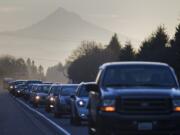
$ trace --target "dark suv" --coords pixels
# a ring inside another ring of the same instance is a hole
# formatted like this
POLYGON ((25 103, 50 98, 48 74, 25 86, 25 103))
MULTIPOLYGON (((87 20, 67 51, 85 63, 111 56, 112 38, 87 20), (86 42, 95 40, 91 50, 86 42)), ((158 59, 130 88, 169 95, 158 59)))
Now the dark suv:
POLYGON ((174 72, 172 68, 166 64, 161 63, 145 62, 119 62, 117 63, 108 63, 101 66, 97 77, 96 84, 91 86, 90 90, 89 107, 89 134, 101 135, 132 134, 147 134, 145 133, 154 134, 171 134, 180 135, 180 94, 179 85, 174 72))

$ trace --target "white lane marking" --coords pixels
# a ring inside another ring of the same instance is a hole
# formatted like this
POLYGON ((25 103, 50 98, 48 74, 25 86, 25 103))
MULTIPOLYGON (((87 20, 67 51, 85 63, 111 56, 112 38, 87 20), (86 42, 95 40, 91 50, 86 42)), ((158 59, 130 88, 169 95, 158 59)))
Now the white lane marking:
POLYGON ((66 135, 71 135, 71 134, 61 127, 51 120, 44 115, 38 111, 32 108, 28 105, 19 99, 16 99, 17 101, 26 107, 30 110, 36 113, 40 116, 42 117, 54 126, 66 135))

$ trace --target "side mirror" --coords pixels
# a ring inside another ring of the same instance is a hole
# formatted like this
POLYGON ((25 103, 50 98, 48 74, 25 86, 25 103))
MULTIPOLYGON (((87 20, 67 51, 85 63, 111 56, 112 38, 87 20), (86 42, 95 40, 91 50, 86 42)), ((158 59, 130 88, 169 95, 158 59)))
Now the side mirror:
POLYGON ((99 90, 99 86, 96 84, 90 84, 86 85, 86 88, 88 92, 98 92, 99 90))

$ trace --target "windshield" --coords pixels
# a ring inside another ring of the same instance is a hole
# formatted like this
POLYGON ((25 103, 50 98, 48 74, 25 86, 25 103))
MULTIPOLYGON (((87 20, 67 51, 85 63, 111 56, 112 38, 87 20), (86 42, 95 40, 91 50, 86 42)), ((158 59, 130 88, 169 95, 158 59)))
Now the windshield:
POLYGON ((50 85, 45 85, 43 86, 39 86, 37 89, 37 93, 48 93, 50 88, 50 85))
POLYGON ((60 91, 61 87, 62 86, 55 86, 54 89, 53 93, 54 92, 55 94, 56 91, 60 91))
POLYGON ((37 80, 33 81, 28 81, 24 84, 26 85, 37 84, 41 84, 43 82, 39 81, 35 81, 37 80))
POLYGON ((77 86, 64 86, 66 87, 62 87, 61 92, 61 96, 72 96, 70 95, 75 94, 75 89, 76 91, 77 86))
POLYGON ((103 86, 107 87, 116 86, 129 87, 136 86, 155 87, 177 87, 177 85, 174 77, 171 71, 168 67, 158 66, 142 66, 138 65, 134 66, 130 65, 132 66, 118 66, 107 69, 103 83, 103 86))
POLYGON ((58 95, 61 89, 61 86, 52 86, 50 89, 49 93, 52 94, 50 93, 57 94, 58 95))
POLYGON ((16 85, 23 84, 26 82, 24 81, 15 81, 17 82, 13 82, 12 85, 16 85))

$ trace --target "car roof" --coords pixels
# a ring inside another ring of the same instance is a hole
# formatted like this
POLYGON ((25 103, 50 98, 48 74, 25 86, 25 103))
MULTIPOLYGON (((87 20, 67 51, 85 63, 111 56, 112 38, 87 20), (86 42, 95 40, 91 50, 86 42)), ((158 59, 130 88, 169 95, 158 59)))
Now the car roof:
POLYGON ((79 84, 61 84, 62 87, 66 86, 64 87, 69 86, 79 86, 79 84))
POLYGON ((147 65, 158 66, 162 66, 169 67, 169 65, 165 63, 157 62, 152 62, 138 61, 129 61, 125 62, 114 62, 106 63, 100 66, 100 69, 102 69, 113 66, 119 66, 124 65, 122 66, 127 65, 147 65))
POLYGON ((26 84, 18 84, 18 86, 24 86, 26 84))
POLYGON ((26 82, 43 82, 40 80, 29 80, 26 82))
POLYGON ((61 84, 52 84, 51 86, 53 87, 54 86, 61 86, 61 84))
POLYGON ((92 84, 96 84, 96 82, 81 82, 80 85, 85 85, 92 84))
POLYGON ((39 86, 51 86, 53 84, 36 84, 39 86))
POLYGON ((16 81, 12 81, 11 83, 22 82, 26 82, 28 80, 14 80, 16 81))

